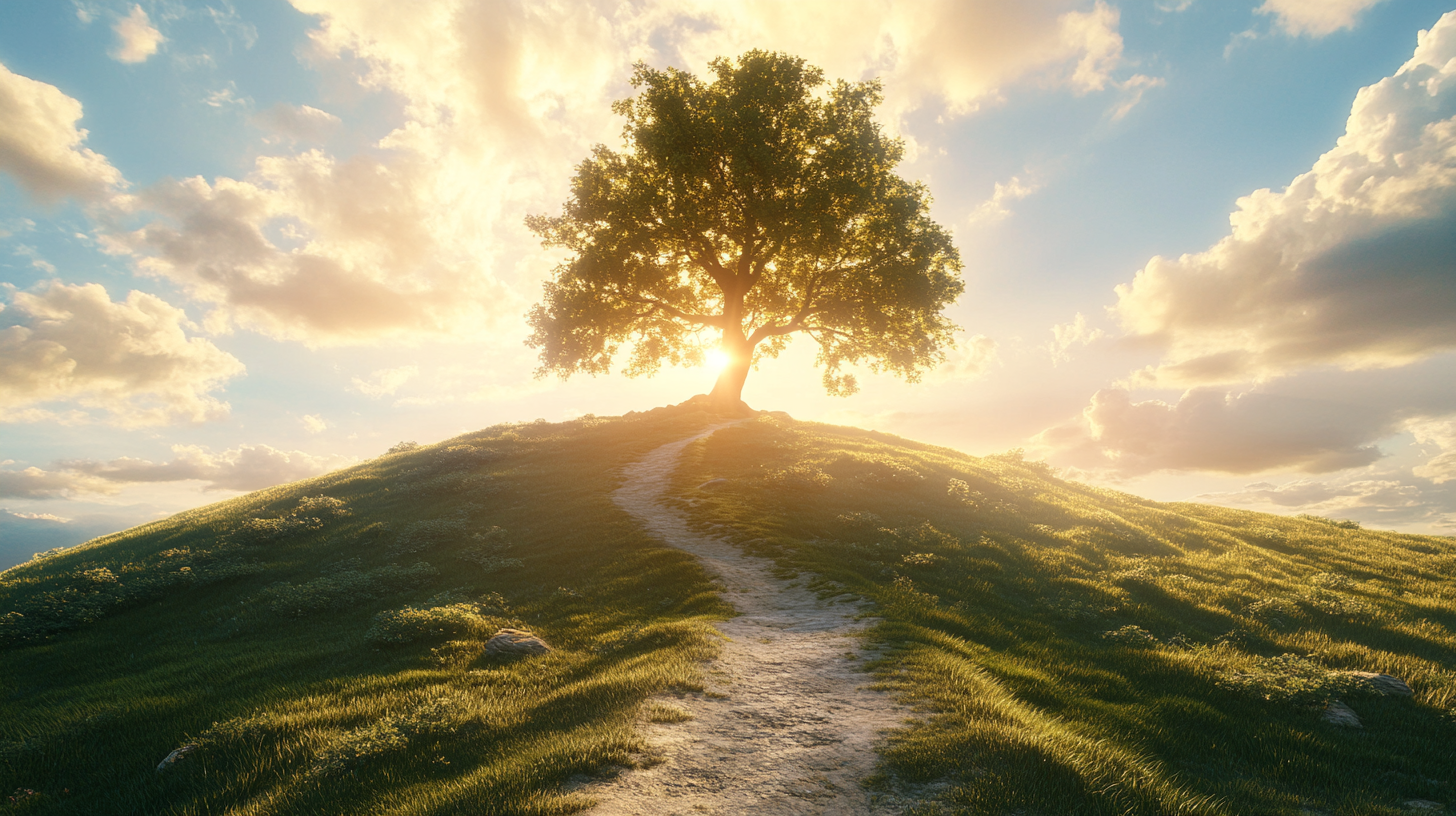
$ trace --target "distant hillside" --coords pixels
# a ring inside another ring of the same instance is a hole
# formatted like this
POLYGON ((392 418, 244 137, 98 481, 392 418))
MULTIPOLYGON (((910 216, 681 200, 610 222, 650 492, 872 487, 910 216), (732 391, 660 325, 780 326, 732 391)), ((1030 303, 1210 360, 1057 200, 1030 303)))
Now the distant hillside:
POLYGON ((35 554, 59 547, 75 546, 97 536, 116 531, 124 525, 110 518, 91 517, 63 520, 49 517, 24 515, 0 509, 0 571, 28 560, 35 554))
MULTIPOLYGON (((571 813, 588 805, 567 781, 638 761, 645 747, 633 724, 652 694, 698 691, 703 663, 718 647, 711 623, 731 614, 693 558, 649 540, 609 498, 626 466, 660 445, 698 433, 714 419, 686 406, 615 418, 505 425, 196 510, 0 572, 0 813, 306 814, 571 813), (503 625, 532 630, 556 648, 551 654, 513 658, 486 654, 484 641, 503 625)), ((1016 455, 980 459, 875 433, 762 416, 690 446, 675 481, 681 507, 704 529, 715 528, 824 593, 854 592, 874 601, 882 618, 868 636, 885 648, 872 670, 926 714, 887 742, 880 773, 865 784, 920 795, 918 814, 1397 814, 1456 800, 1456 542, 1189 504, 1163 504, 1059 480, 1016 455), (1413 696, 1385 696, 1346 670, 1386 672, 1409 683, 1413 696), (1363 722, 1359 728, 1320 719, 1336 699, 1363 722)))

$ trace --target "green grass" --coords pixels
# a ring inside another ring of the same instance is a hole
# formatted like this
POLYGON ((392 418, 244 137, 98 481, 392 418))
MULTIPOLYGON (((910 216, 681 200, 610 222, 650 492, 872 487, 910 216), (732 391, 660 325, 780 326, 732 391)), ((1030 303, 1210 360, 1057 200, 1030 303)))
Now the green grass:
POLYGON ((924 717, 892 738, 879 782, 924 783, 930 800, 916 813, 1129 814, 1396 814, 1409 799, 1456 801, 1456 540, 1366 531, 1321 519, 1292 519, 1193 504, 1163 504, 1059 480, 1016 454, 980 459, 871 432, 763 418, 691 447, 676 482, 685 507, 700 525, 726 524, 743 543, 829 594, 848 589, 876 601, 882 617, 869 636, 888 650, 874 666, 882 683, 918 707, 924 717), (1411 683, 1415 698, 1384 698, 1361 691, 1341 669, 1389 672, 1411 683), (1325 702, 1336 695, 1361 714, 1364 730, 1345 730, 1318 721, 1325 702), (691 489, 711 477, 730 480, 710 493, 691 489))
POLYGON ((692 558, 646 539, 609 499, 621 466, 704 425, 701 413, 665 411, 619 419, 502 426, 194 511, 0 573, 0 617, 0 643, 0 812, 21 814, 569 813, 586 803, 561 791, 568 777, 630 762, 643 746, 632 725, 646 698, 663 690, 697 688, 700 661, 717 649, 710 622, 730 613, 692 558), (509 659, 483 654, 484 641, 501 626, 528 627, 556 648, 550 655, 509 659), (172 749, 197 746, 163 773, 154 768, 172 749))
MULTIPOLYGON (((689 713, 652 695, 697 690, 703 660, 717 650, 711 622, 731 614, 692 558, 648 540, 610 500, 624 464, 707 425, 709 416, 683 407, 618 418, 502 426, 197 510, 0 572, 0 814, 546 814, 579 812, 588 802, 568 791, 570 778, 633 762, 645 749, 634 722, 681 722, 689 713), (484 653, 484 641, 501 626, 531 629, 556 648, 546 656, 501 658, 484 653), (160 774, 156 764, 183 745, 191 751, 160 774)), ((921 790, 928 814, 1398 814, 1407 799, 1456 801, 1456 542, 1188 504, 1164 504, 1057 480, 1017 455, 981 459, 868 432, 761 417, 689 448, 675 482, 679 501, 698 525, 726 524, 746 548, 777 560, 781 572, 829 595, 848 589, 876 601, 880 617, 867 636, 884 649, 872 665, 880 682, 919 709, 919 720, 892 737, 873 785, 921 790), (1387 671, 1411 683, 1414 698, 1383 698, 1361 691, 1340 669, 1387 671), (1319 722, 1320 707, 1335 695, 1357 710, 1367 727, 1353 732, 1319 722), (729 482, 711 493, 693 489, 712 476, 729 482)))

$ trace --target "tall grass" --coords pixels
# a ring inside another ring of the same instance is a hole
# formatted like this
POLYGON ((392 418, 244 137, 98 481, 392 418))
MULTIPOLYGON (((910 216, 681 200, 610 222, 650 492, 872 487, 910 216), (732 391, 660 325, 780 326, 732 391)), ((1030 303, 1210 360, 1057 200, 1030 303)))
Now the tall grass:
POLYGON ((711 622, 728 614, 705 573, 687 556, 648 540, 610 500, 622 465, 707 423, 704 415, 679 409, 617 419, 499 426, 436 445, 394 453, 334 474, 244 496, 28 562, 0 575, 0 812, 76 814, 573 813, 588 804, 562 787, 572 776, 632 763, 644 748, 632 726, 647 698, 666 689, 697 689, 699 664, 717 648, 711 622), (530 628, 555 648, 545 656, 509 658, 485 654, 484 643, 501 625, 530 628), (183 756, 159 773, 157 763, 184 746, 183 756))
MULTIPOLYGON (((710 579, 689 556, 651 541, 609 500, 623 465, 704 427, 711 418, 683 407, 620 418, 499 426, 434 445, 397 451, 335 474, 239 497, 0 572, 0 812, 23 814, 551 814, 577 812, 590 803, 570 792, 572 778, 635 762, 645 751, 633 722, 688 716, 648 699, 666 689, 697 689, 701 661, 717 649, 711 622, 729 614, 710 579), (486 654, 485 639, 502 626, 532 629, 556 649, 548 655, 508 658, 486 654), (157 763, 181 747, 181 758, 158 772, 157 763)), ((698 525, 725 525, 742 543, 829 596, 850 590, 876 601, 877 681, 918 707, 918 721, 890 736, 875 785, 919 790, 918 814, 1400 814, 1410 799, 1450 801, 1456 774, 1456 547, 1451 539, 1373 532, 1314 518, 1290 519, 1191 504, 1165 504, 1058 480, 1017 453, 979 459, 878 434, 764 416, 689 448, 674 490, 698 525), (1411 683, 1413 698, 1378 697, 1342 670, 1388 671, 1411 683), (1356 710, 1366 726, 1354 731, 1320 722, 1322 706, 1336 696, 1356 710), (693 488, 712 476, 729 480, 710 493, 693 488)))
POLYGON ((881 619, 869 636, 887 651, 874 667, 881 681, 924 712, 915 724, 890 738, 880 781, 920 784, 929 800, 917 813, 1134 814, 1396 814, 1412 799, 1456 801, 1456 543, 1452 539, 1376 532, 1316 518, 1293 519, 1193 504, 1166 504, 1059 480, 1018 453, 980 459, 875 433, 764 417, 691 447, 676 482, 685 507, 699 525, 726 525, 748 548, 773 558, 827 593, 857 592, 877 602, 881 619), (1382 698, 1341 671, 1389 672, 1411 683, 1414 698, 1382 698), (1319 720, 1325 704, 1336 696, 1359 712, 1364 729, 1343 729, 1319 720), (729 480, 711 492, 692 489, 711 477, 729 480))

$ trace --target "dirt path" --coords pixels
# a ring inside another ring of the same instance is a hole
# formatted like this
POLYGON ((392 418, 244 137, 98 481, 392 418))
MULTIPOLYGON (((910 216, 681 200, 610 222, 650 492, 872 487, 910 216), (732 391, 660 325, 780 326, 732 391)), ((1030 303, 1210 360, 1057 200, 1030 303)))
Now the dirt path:
POLYGON ((726 425, 718 425, 690 438, 660 447, 625 470, 626 482, 613 499, 655 536, 698 557, 726 586, 725 598, 742 614, 718 626, 728 639, 721 657, 710 666, 707 694, 663 698, 666 703, 689 710, 694 719, 681 723, 644 725, 650 741, 664 761, 657 765, 584 786, 580 791, 599 799, 590 816, 678 814, 890 814, 901 812, 897 802, 864 791, 858 783, 873 772, 876 759, 872 746, 882 731, 896 726, 909 714, 884 694, 866 689, 870 676, 855 670, 859 603, 849 596, 822 601, 801 586, 773 577, 769 561, 744 555, 728 543, 691 531, 684 514, 662 501, 683 449, 726 425))

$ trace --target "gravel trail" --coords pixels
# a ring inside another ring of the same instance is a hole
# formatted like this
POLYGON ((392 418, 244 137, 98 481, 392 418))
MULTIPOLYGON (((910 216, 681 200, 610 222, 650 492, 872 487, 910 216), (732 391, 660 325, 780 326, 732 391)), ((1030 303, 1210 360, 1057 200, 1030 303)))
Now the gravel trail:
POLYGON ((726 587, 725 597, 741 614, 717 626, 728 639, 720 657, 709 666, 706 693, 662 698, 663 702, 690 712, 694 719, 672 724, 645 723, 644 728, 661 763, 582 786, 579 791, 599 800, 590 816, 693 814, 899 814, 897 800, 864 791, 858 782, 873 773, 876 757, 872 747, 883 731, 899 726, 910 713, 883 693, 869 690, 870 676, 856 670, 861 603, 850 595, 821 602, 813 592, 773 576, 771 561, 744 555, 726 541, 693 532, 683 514, 663 501, 683 449, 733 422, 658 448, 625 470, 626 480, 613 499, 658 539, 695 555, 726 587))

